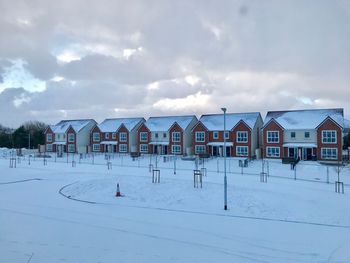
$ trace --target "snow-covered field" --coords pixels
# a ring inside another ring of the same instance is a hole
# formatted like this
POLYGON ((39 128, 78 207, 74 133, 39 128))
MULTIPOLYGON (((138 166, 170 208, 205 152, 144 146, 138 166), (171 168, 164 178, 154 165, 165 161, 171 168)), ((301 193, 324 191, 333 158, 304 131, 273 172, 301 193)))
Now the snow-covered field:
POLYGON ((238 159, 227 159, 228 194, 228 211, 223 210, 223 159, 211 158, 198 166, 207 168, 207 176, 203 177, 203 188, 193 188, 193 170, 196 166, 194 161, 185 161, 171 157, 163 158, 146 156, 133 160, 128 156, 117 155, 111 156, 112 169, 108 170, 104 156, 71 156, 60 158, 46 158, 47 166, 41 158, 31 158, 29 163, 28 155, 16 161, 17 168, 10 168, 9 151, 0 151, 0 262, 214 262, 350 262, 350 170, 348 166, 342 169, 340 178, 345 184, 345 194, 334 193, 334 182, 337 178, 335 168, 321 165, 314 162, 300 162, 295 173, 288 165, 282 165, 280 161, 269 160, 263 167, 269 174, 267 183, 260 183, 261 160, 250 162, 247 168, 238 167, 238 159), (159 169, 161 175, 159 184, 152 183, 152 175, 149 171, 150 162, 159 169), (124 197, 115 198, 117 182, 124 197), (77 166, 71 167, 73 159, 77 166))

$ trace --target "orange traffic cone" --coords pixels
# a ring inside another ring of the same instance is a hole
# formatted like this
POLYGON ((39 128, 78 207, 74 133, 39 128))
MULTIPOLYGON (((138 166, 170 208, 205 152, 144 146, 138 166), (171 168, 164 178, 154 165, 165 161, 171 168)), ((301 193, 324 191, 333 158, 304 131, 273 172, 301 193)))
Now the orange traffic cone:
POLYGON ((121 197, 120 189, 119 184, 118 182, 117 185, 116 197, 121 197))

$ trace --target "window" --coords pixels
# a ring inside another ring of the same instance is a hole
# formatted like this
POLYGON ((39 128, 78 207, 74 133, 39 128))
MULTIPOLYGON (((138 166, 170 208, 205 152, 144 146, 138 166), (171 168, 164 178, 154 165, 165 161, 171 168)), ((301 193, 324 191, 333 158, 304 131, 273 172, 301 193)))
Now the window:
POLYGON ((148 141, 148 133, 146 132, 140 132, 140 141, 143 142, 148 141))
POLYGON ((324 159, 337 159, 337 148, 321 148, 321 158, 324 159))
POLYGON ((74 139, 75 137, 73 133, 69 133, 68 136, 68 142, 74 142, 74 139))
POLYGON ((158 138, 159 137, 157 132, 156 134, 155 132, 155 138, 158 138))
POLYGON ((167 136, 167 134, 165 133, 163 133, 163 138, 166 138, 167 136))
POLYGON ((48 142, 52 142, 52 134, 47 134, 46 137, 46 141, 48 142))
POLYGON ((291 132, 291 138, 295 139, 294 138, 296 137, 296 133, 295 132, 291 132))
POLYGON ((180 142, 180 132, 173 132, 172 135, 172 141, 175 142, 180 142))
POLYGON ((93 144, 93 151, 95 152, 99 152, 100 150, 100 144, 93 144))
POLYGON ((205 132, 196 132, 195 135, 195 141, 198 142, 204 142, 205 140, 205 132))
POLYGON ((148 145, 146 144, 140 144, 140 152, 143 153, 148 153, 148 145))
POLYGON ((48 152, 52 152, 53 149, 52 144, 47 144, 46 147, 46 151, 48 152))
POLYGON ((202 154, 206 153, 206 149, 205 145, 196 145, 195 148, 195 154, 202 154))
POLYGON ((239 156, 248 156, 248 146, 237 146, 236 149, 236 155, 239 156))
POLYGON ((335 143, 337 142, 336 137, 336 131, 334 130, 324 130, 326 131, 322 131, 322 143, 335 143))
POLYGON ((112 139, 116 139, 116 133, 112 133, 112 139))
POLYGON ((218 139, 219 138, 219 134, 218 131, 214 131, 213 134, 213 139, 218 139))
POLYGON ((305 138, 310 138, 310 132, 305 132, 304 135, 305 138))
POLYGON ((93 142, 99 142, 100 140, 100 133, 96 132, 94 132, 93 135, 93 142))
POLYGON ((237 142, 247 143, 248 141, 248 132, 246 131, 237 131, 237 142))
POLYGON ((127 152, 127 144, 120 144, 119 147, 119 152, 127 152))
POLYGON ((225 139, 229 139, 229 132, 227 130, 225 133, 225 139))
POLYGON ((68 144, 68 152, 73 153, 71 152, 75 152, 75 148, 74 144, 68 144))
POLYGON ((270 143, 278 143, 279 141, 279 131, 267 131, 267 142, 270 143))
POLYGON ((60 140, 60 134, 57 134, 57 140, 60 140))
POLYGON ((280 157, 280 148, 278 147, 267 147, 267 157, 280 157))
POLYGON ((181 146, 179 145, 172 145, 172 154, 180 154, 181 152, 181 146))
POLYGON ((125 132, 120 132, 119 135, 119 141, 122 142, 126 142, 127 140, 127 133, 125 132))
POLYGON ((109 139, 109 133, 105 133, 105 139, 109 139))

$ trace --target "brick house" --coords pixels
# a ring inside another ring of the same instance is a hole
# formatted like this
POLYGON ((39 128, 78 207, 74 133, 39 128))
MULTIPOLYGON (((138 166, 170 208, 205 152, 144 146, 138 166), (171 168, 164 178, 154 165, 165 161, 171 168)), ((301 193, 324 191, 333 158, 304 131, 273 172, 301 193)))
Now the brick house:
POLYGON ((114 118, 112 119, 105 119, 102 123, 94 125, 90 133, 90 143, 92 152, 127 153, 133 152, 137 152, 137 129, 145 122, 145 118, 114 118))
POLYGON ((275 111, 273 111, 267 113, 262 130, 263 144, 263 158, 282 158, 287 157, 298 158, 302 160, 308 160, 331 161, 341 160, 342 156, 342 148, 343 142, 342 138, 344 121, 343 114, 343 109, 318 109, 314 110, 275 111))
MULTIPOLYGON (((259 149, 260 132, 263 122, 260 113, 256 112, 250 113, 226 113, 226 155, 233 157, 243 157, 252 158, 256 153, 256 149, 259 149)), ((194 145, 194 154, 205 154, 213 156, 223 156, 224 152, 224 114, 211 114, 209 115, 202 115, 198 122, 192 130, 192 134, 194 145)))
POLYGON ((191 155, 193 151, 191 131, 198 120, 193 114, 189 116, 175 116, 155 117, 151 117, 138 128, 138 149, 140 153, 160 154, 165 155, 169 154, 184 155, 191 155))
POLYGON ((45 147, 47 152, 55 152, 59 155, 65 152, 72 153, 87 153, 90 140, 90 131, 92 127, 96 124, 96 121, 92 119, 82 119, 80 120, 63 120, 55 125, 51 125, 47 127, 44 133, 45 135, 45 147))

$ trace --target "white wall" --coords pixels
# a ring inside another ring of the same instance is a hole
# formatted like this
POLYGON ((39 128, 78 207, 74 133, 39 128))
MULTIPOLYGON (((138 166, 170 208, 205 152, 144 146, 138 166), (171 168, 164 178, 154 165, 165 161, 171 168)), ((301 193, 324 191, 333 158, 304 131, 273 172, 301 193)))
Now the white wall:
POLYGON ((88 125, 87 125, 77 133, 76 138, 77 136, 76 140, 77 152, 80 153, 86 153, 87 151, 87 147, 90 143, 90 132, 93 127, 96 123, 97 122, 91 121, 90 121, 88 125))
POLYGON ((285 130, 284 133, 284 143, 292 143, 296 142, 301 143, 317 143, 317 135, 316 130, 285 130), (310 133, 310 137, 309 138, 305 138, 304 134, 306 133, 304 132, 308 132, 310 133), (291 133, 294 132, 295 132, 295 138, 291 138, 291 133))

